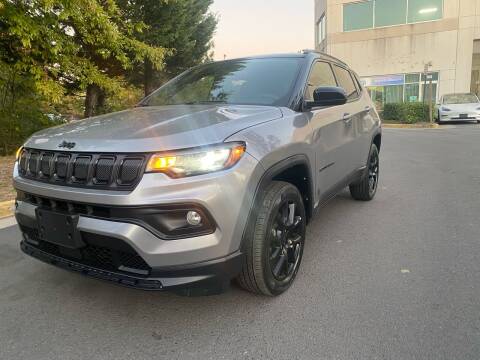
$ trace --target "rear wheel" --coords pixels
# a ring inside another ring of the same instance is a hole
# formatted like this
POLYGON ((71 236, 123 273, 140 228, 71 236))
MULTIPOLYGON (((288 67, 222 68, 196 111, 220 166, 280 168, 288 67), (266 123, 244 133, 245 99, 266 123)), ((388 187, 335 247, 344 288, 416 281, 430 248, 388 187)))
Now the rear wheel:
POLYGON ((246 240, 245 249, 245 261, 242 271, 237 280, 241 287, 252 292, 269 296, 276 296, 287 290, 293 282, 300 266, 305 241, 306 219, 305 209, 301 195, 296 187, 288 183, 275 181, 271 183, 264 193, 260 209, 254 225, 253 236, 246 240))
POLYGON ((374 144, 372 144, 369 156, 367 167, 368 173, 360 182, 350 185, 350 190, 352 197, 356 200, 364 201, 368 201, 372 200, 375 196, 377 191, 378 186, 380 165, 379 162, 379 152, 377 146, 374 144))

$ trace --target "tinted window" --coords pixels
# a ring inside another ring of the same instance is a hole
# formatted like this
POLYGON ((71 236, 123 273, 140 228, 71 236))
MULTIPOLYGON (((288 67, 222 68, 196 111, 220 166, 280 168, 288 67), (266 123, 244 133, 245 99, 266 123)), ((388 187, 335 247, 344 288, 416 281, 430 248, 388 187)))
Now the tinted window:
POLYGON ((343 68, 334 65, 334 71, 338 81, 340 87, 341 87, 346 91, 348 99, 353 99, 357 97, 358 95, 356 87, 351 75, 350 76, 350 72, 343 68))
POLYGON ((371 28, 373 27, 373 1, 372 0, 368 1, 360 2, 357 3, 345 4, 343 8, 343 25, 344 31, 348 31, 355 30, 371 28))
POLYGON ((313 65, 307 87, 305 98, 308 102, 313 100, 313 94, 314 90, 320 87, 325 86, 337 86, 331 67, 328 63, 324 62, 317 62, 313 65))
POLYGON ((162 87, 141 103, 146 106, 176 105, 214 103, 237 104, 267 105, 284 106, 288 104, 293 86, 297 78, 301 63, 301 58, 272 58, 268 59, 252 59, 236 60, 206 64, 192 69, 162 87))
POLYGON ((443 0, 409 0, 408 5, 408 23, 416 22, 429 21, 434 20, 441 19, 443 15, 443 0))
POLYGON ((404 24, 406 20, 407 0, 375 0, 375 27, 389 26, 392 25, 404 24))

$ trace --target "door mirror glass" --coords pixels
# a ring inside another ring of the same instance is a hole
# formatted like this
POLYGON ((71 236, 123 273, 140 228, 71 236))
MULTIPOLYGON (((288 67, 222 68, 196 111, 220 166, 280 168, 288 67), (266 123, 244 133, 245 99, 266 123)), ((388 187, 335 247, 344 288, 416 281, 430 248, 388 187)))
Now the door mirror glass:
POLYGON ((339 87, 320 87, 315 89, 313 95, 313 101, 307 101, 305 105, 308 110, 315 107, 336 106, 345 104, 347 101, 347 95, 344 89, 339 87))

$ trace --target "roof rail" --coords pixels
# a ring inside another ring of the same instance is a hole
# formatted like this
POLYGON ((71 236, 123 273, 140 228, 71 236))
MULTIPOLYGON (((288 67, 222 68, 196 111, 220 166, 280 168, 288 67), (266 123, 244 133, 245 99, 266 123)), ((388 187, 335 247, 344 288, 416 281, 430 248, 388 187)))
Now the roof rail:
POLYGON ((323 57, 333 60, 342 64, 346 66, 348 66, 346 63, 339 59, 335 57, 320 51, 312 49, 305 49, 300 51, 302 52, 300 53, 306 54, 310 54, 312 53, 321 55, 323 57))

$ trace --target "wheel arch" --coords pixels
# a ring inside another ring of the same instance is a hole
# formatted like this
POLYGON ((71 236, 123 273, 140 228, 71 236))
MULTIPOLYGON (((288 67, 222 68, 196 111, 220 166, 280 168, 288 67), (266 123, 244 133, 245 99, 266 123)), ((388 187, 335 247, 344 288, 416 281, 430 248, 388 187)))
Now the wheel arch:
POLYGON ((273 165, 266 170, 262 176, 256 188, 252 203, 243 233, 241 249, 247 237, 252 236, 253 224, 255 223, 260 205, 263 198, 262 194, 272 181, 283 181, 291 183, 298 188, 304 201, 307 218, 307 223, 313 214, 314 192, 314 183, 313 174, 310 162, 306 155, 294 155, 279 162, 273 165))

